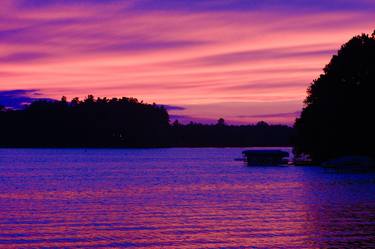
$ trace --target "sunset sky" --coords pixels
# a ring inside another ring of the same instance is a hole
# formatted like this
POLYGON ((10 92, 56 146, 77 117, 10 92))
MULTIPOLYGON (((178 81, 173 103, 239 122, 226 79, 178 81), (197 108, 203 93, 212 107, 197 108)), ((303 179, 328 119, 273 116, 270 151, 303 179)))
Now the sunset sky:
POLYGON ((0 0, 0 104, 12 106, 36 98, 83 97, 90 94, 100 97, 135 97, 146 102, 168 105, 173 120, 177 118, 183 121, 213 122, 221 117, 233 124, 248 123, 264 120, 273 123, 292 124, 301 109, 308 85, 321 73, 324 66, 341 45, 353 36, 362 33, 372 33, 375 28, 375 1, 371 0, 158 0, 132 0, 126 1, 89 0, 0 0))

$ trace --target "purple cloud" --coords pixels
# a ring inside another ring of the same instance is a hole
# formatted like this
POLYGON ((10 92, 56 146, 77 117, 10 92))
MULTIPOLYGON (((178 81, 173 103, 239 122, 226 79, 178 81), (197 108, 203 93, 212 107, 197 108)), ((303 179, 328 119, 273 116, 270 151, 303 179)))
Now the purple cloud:
POLYGON ((181 106, 167 105, 160 105, 163 106, 166 110, 170 111, 171 110, 178 111, 182 110, 186 110, 186 108, 181 106))
POLYGON ((243 62, 267 60, 273 60, 291 58, 309 58, 318 56, 335 54, 338 51, 331 49, 324 49, 314 48, 310 46, 300 46, 298 47, 275 48, 267 49, 253 50, 240 52, 220 54, 218 55, 203 57, 183 62, 183 64, 202 65, 215 65, 235 63, 243 62))
POLYGON ((1 57, 0 55, 0 62, 6 62, 10 63, 15 62, 21 62, 38 60, 40 59, 47 58, 49 55, 45 53, 39 53, 28 52, 24 53, 16 53, 1 57))
POLYGON ((194 117, 187 115, 176 115, 174 114, 170 115, 171 124, 172 123, 176 120, 177 120, 180 122, 178 123, 187 124, 191 122, 195 123, 208 124, 213 124, 217 123, 217 119, 203 118, 198 117, 194 117))
POLYGON ((374 9, 374 5, 371 1, 361 0, 333 0, 329 1, 323 0, 290 0, 286 1, 282 0, 229 0, 184 0, 166 1, 144 0, 140 0, 134 7, 135 9, 162 10, 166 10, 181 9, 187 11, 239 11, 272 9, 295 10, 302 10, 306 12, 319 11, 340 11, 345 10, 368 9, 374 9))
POLYGON ((301 112, 299 111, 295 111, 297 112, 281 113, 266 114, 250 115, 239 115, 236 117, 241 118, 293 118, 299 116, 301 112))
POLYGON ((45 98, 41 98, 37 96, 40 96, 39 90, 35 89, 31 89, 27 90, 23 89, 18 89, 16 90, 10 90, 0 91, 0 105, 13 109, 20 109, 34 101, 43 99, 44 100, 51 100, 53 99, 45 98))
POLYGON ((98 51, 103 52, 132 52, 149 51, 166 49, 177 48, 184 48, 196 46, 201 45, 208 42, 192 41, 183 41, 185 40, 177 41, 137 41, 138 37, 134 37, 133 40, 128 41, 124 40, 118 41, 113 45, 93 46, 92 48, 84 49, 88 52, 98 51))

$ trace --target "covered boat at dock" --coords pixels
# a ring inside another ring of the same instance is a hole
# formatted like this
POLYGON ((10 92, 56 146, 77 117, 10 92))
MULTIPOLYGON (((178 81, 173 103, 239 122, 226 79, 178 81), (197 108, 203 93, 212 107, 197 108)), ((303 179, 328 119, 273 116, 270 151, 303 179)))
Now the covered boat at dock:
POLYGON ((247 150, 242 152, 243 156, 248 165, 253 165, 255 166, 260 165, 264 166, 265 165, 273 166, 278 165, 283 165, 288 164, 288 161, 289 153, 285 151, 279 150, 247 150))

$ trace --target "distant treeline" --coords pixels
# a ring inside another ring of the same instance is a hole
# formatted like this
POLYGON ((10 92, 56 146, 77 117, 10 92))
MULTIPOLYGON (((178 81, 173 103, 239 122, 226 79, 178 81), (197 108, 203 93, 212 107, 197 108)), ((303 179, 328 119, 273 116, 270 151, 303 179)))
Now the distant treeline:
POLYGON ((0 147, 7 147, 198 147, 210 146, 214 147, 237 146, 290 146, 293 128, 283 125, 269 125, 263 121, 255 125, 244 125, 238 126, 226 125, 223 119, 219 119, 218 124, 207 125, 192 123, 185 125, 175 122, 170 124, 169 115, 166 109, 162 106, 140 102, 134 98, 95 98, 91 94, 83 100, 76 98, 68 102, 65 97, 58 101, 37 100, 21 110, 11 110, 0 107, 0 147))

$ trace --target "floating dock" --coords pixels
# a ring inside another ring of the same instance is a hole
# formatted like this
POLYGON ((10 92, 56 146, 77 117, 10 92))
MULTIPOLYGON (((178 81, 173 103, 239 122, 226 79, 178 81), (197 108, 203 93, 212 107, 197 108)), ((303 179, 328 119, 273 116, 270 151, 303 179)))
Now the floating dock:
POLYGON ((242 152, 244 158, 248 165, 260 166, 267 165, 271 166, 288 164, 288 161, 289 153, 285 151, 279 150, 247 150, 242 152))

